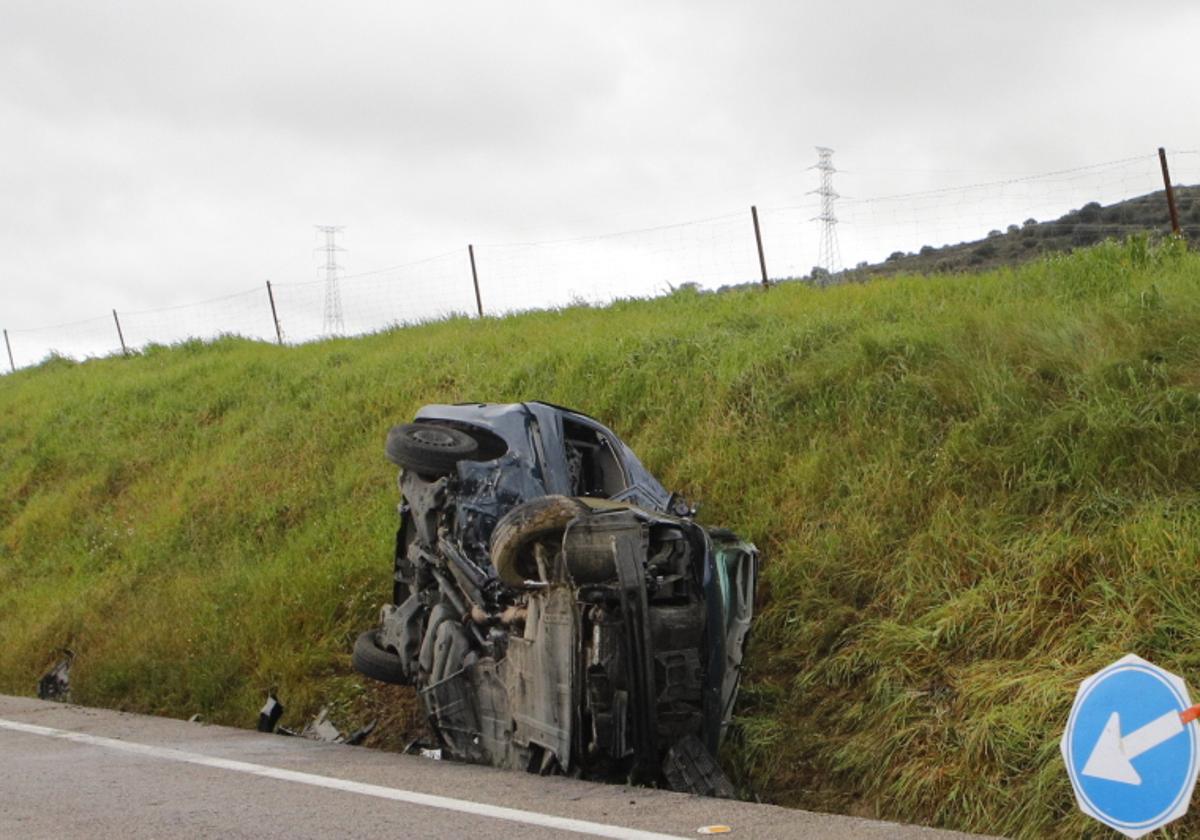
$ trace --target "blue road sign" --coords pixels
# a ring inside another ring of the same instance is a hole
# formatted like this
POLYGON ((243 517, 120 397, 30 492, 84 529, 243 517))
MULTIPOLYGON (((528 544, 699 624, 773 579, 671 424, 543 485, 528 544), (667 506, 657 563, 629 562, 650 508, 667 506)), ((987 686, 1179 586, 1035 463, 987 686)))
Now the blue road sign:
POLYGON ((1191 722, 1195 712, 1180 716, 1192 706, 1186 687, 1181 678, 1131 654, 1081 682, 1060 746, 1078 803, 1084 812, 1129 837, 1135 839, 1183 815, 1187 811, 1200 764, 1200 737, 1191 722))

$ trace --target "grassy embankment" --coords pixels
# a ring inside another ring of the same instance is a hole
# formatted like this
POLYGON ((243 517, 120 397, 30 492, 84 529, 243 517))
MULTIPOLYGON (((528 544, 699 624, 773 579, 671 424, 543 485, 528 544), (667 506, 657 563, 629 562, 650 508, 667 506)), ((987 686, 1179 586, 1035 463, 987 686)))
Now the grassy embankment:
POLYGON ((230 339, 78 364, 56 361, 0 379, 0 691, 26 694, 63 644, 78 651, 73 693, 80 702, 251 726, 266 689, 277 686, 293 725, 327 701, 343 725, 357 724, 397 697, 365 689, 348 667, 349 642, 386 597, 396 489, 381 446, 386 429, 429 401, 543 399, 579 407, 615 427, 667 485, 702 503, 701 519, 735 527, 765 550, 764 608, 757 624, 738 732, 725 757, 737 780, 769 800, 814 808, 1011 834, 1076 836, 1094 831, 1076 812, 1056 744, 1078 680, 1127 651, 1200 681, 1200 256, 1136 244, 1110 245, 1008 271, 966 277, 904 278, 822 291, 796 286, 718 296, 694 295, 479 321, 456 320, 357 339, 283 348, 230 339))

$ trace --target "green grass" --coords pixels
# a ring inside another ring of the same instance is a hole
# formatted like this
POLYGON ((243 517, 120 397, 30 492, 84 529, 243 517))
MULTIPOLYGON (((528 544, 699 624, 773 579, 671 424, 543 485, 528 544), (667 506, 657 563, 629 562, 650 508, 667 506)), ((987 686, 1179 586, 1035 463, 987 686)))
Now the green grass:
MULTIPOLYGON (((719 295, 680 293, 665 299, 473 321, 456 320, 287 349, 231 338, 76 364, 58 359, 0 380, 0 691, 27 694, 63 644, 78 651, 73 694, 82 703, 251 725, 267 688, 277 688, 294 725, 326 702, 347 727, 399 698, 368 690, 349 668, 348 647, 387 596, 396 487, 381 447, 387 429, 427 402, 549 400, 593 413, 622 434, 664 483, 700 503, 702 520, 736 528, 764 549, 763 606, 749 656, 750 673, 725 761, 738 782, 766 799, 798 806, 1015 835, 1101 836, 1076 810, 1056 744, 1078 681, 1125 652, 1135 652, 1198 682, 1200 653, 1200 256, 1139 240, 978 276, 897 279, 817 291, 797 285, 719 295)), ((1178 831, 1200 830, 1192 817, 1178 831)))

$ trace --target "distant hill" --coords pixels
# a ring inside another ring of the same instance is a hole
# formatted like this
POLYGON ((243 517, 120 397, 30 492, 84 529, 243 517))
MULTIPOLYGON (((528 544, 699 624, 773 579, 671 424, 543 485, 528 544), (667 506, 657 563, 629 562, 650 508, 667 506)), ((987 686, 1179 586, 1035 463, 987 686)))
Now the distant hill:
MULTIPOLYGON (((985 270, 1019 264, 1046 254, 1067 252, 1108 239, 1121 240, 1131 234, 1143 232, 1166 233, 1170 226, 1166 200, 1163 191, 1159 191, 1105 206, 1093 201, 1052 221, 1025 220, 1022 224, 1010 224, 1006 231, 994 230, 984 239, 939 247, 925 246, 915 253, 895 252, 882 263, 861 265, 846 273, 852 276, 876 276, 903 273, 942 273, 985 270)), ((1186 237, 1193 242, 1200 241, 1200 185, 1175 188, 1181 226, 1186 237)))

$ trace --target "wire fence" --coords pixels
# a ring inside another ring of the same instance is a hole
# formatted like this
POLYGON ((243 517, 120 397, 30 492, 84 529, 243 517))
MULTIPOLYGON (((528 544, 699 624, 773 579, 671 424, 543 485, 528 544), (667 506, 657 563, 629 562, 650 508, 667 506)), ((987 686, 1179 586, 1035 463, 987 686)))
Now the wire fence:
MULTIPOLYGON (((662 295, 687 283, 708 291, 764 281, 757 242, 760 237, 769 281, 815 279, 819 256, 821 206, 816 196, 793 205, 757 207, 758 238, 750 209, 716 217, 615 233, 519 243, 483 243, 413 262, 338 278, 345 336, 454 316, 486 316, 662 295)), ((922 249, 981 239, 1034 218, 1045 224, 1091 202, 1108 205, 1163 190, 1159 156, 1150 154, 1076 168, 950 188, 872 198, 842 197, 837 203, 841 269, 872 264, 922 249)), ((117 311, 70 323, 4 331, 11 369, 36 364, 54 354, 78 359, 135 351, 148 345, 233 334, 259 340, 295 344, 324 338, 326 280, 278 282, 205 301, 144 311, 117 311)), ((1098 236, 1117 237, 1147 229, 1145 218, 1120 205, 1093 222, 1070 222, 1073 231, 1091 223, 1098 236)), ((1200 151, 1185 151, 1171 155, 1172 184, 1200 183, 1200 151)), ((1191 226, 1200 226, 1200 202, 1189 209, 1191 226)))

